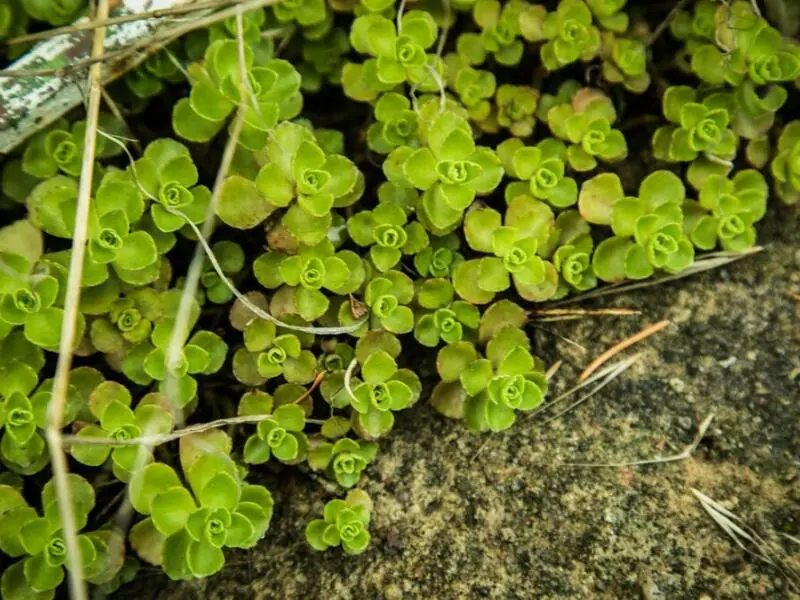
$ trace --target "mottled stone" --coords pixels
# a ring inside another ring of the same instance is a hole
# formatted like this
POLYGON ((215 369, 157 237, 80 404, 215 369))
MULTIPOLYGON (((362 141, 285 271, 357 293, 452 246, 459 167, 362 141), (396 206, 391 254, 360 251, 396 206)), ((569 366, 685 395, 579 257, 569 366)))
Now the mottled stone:
MULTIPOLYGON (((543 418, 522 419, 509 432, 490 436, 469 434, 460 423, 445 420, 424 403, 402 414, 376 462, 368 470, 362 484, 375 500, 372 548, 359 558, 333 551, 317 554, 303 540, 304 523, 318 514, 329 496, 311 479, 299 472, 260 476, 277 497, 275 519, 266 539, 250 552, 231 553, 224 573, 201 582, 170 583, 162 576, 145 575, 119 595, 124 598, 225 599, 231 598, 357 600, 468 599, 714 599, 793 598, 779 572, 740 550, 709 518, 689 490, 695 487, 726 506, 763 534, 781 532, 797 536, 800 529, 800 492, 797 462, 800 452, 800 307, 786 292, 800 289, 798 211, 775 207, 760 228, 760 239, 769 249, 719 271, 609 299, 594 306, 636 307, 644 312, 640 318, 603 318, 531 328, 537 352, 550 363, 562 357, 566 364, 557 374, 554 388, 565 390, 594 356, 648 324, 668 317, 675 324, 634 348, 644 359, 578 409, 546 425, 543 418), (711 412, 717 416, 691 460, 663 465, 598 469, 566 466, 564 462, 621 462, 675 454, 692 440, 698 423, 711 412), (556 333, 585 346, 586 352, 558 337, 556 333)), ((784 545, 795 552, 793 565, 800 570, 799 546, 784 545)))

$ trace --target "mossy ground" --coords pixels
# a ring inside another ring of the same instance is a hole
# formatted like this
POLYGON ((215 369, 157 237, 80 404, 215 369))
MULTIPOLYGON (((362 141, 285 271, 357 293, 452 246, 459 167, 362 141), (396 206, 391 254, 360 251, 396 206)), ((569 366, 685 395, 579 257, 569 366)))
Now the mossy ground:
MULTIPOLYGON (((375 501, 372 547, 358 558, 335 551, 317 554, 302 540, 305 523, 318 514, 329 495, 313 480, 297 472, 263 474, 263 480, 277 496, 276 515, 265 540, 249 553, 232 554, 223 573, 208 580, 179 584, 145 572, 119 595, 123 598, 388 599, 532 598, 693 599, 797 598, 776 570, 743 553, 709 518, 689 490, 694 487, 728 507, 763 535, 771 531, 797 536, 800 531, 800 402, 800 304, 786 293, 800 288, 800 238, 797 209, 774 206, 759 232, 767 250, 721 270, 616 297, 594 305, 641 308, 642 317, 607 318, 547 324, 544 329, 531 329, 539 355, 566 361, 555 379, 557 388, 566 389, 592 357, 649 323, 668 318, 674 325, 638 346, 644 358, 583 406, 549 425, 534 417, 488 439, 438 415, 424 402, 402 416, 362 482, 375 501), (666 465, 596 469, 568 467, 558 463, 623 461, 675 454, 693 439, 697 424, 712 411, 717 416, 691 460, 666 465), (556 333, 584 345, 586 352, 559 338, 556 333)), ((800 570, 800 547, 785 541, 792 565, 800 570)))

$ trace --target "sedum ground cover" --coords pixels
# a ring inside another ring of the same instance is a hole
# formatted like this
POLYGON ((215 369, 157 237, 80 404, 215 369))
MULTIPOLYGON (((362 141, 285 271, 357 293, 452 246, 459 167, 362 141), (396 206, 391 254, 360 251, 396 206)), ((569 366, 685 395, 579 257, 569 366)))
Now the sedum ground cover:
MULTIPOLYGON (((763 14, 757 2, 699 0, 675 11, 622 0, 508 1, 285 0, 193 31, 151 56, 109 89, 119 116, 103 113, 96 125, 72 114, 37 132, 3 162, 0 249, 0 558, 4 599, 53 598, 70 568, 107 593, 133 579, 142 564, 157 565, 172 579, 206 578, 224 568, 225 548, 251 548, 267 536, 274 505, 269 489, 253 483, 262 468, 298 468, 330 481, 338 493, 304 531, 311 548, 359 554, 368 549, 372 501, 357 485, 398 418, 413 419, 413 404, 425 400, 466 432, 500 432, 543 404, 547 393, 546 364, 532 353, 526 324, 530 310, 613 283, 684 273, 712 250, 738 254, 752 248, 768 202, 796 203, 800 197, 800 120, 791 120, 800 74, 799 15, 795 4, 774 0, 763 14), (46 437, 67 298, 87 132, 98 131, 73 365, 62 422, 76 540, 71 540, 58 505, 46 437), (625 164, 646 152, 660 167, 636 182, 626 176, 625 164), (113 514, 126 504, 129 518, 124 524, 113 514), (437 377, 419 377, 428 363, 437 377)), ((61 2, 0 0, 0 41, 32 28, 65 24, 84 9, 61 2)))

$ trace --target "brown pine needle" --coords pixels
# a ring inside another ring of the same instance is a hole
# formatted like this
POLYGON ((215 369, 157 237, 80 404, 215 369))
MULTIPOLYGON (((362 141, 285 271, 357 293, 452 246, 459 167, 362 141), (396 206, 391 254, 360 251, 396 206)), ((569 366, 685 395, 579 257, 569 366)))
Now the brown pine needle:
POLYGON ((545 373, 545 376, 549 382, 552 379, 563 364, 563 360, 559 360, 549 367, 545 373))
POLYGON ((663 320, 646 328, 634 335, 620 342, 606 351, 595 359, 580 375, 579 381, 584 381, 601 366, 610 359, 622 351, 635 344, 660 331, 670 325, 671 321, 667 320, 663 320))
POLYGON ((800 302, 800 292, 799 292, 789 291, 791 292, 787 292, 788 296, 795 300, 796 301, 800 302))
POLYGON ((326 375, 326 371, 320 371, 316 376, 309 388, 300 396, 294 401, 294 404, 299 404, 310 396, 319 386, 322 382, 326 375))

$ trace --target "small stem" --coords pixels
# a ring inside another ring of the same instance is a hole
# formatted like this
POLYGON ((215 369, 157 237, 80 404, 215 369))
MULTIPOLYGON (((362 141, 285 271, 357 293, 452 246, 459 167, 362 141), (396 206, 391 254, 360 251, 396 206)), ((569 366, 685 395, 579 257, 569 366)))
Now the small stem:
MULTIPOLYGON (((186 276, 173 331, 167 349, 167 365, 173 365, 179 361, 184 339, 189 337, 184 335, 184 331, 188 329, 191 308, 204 266, 204 254, 202 244, 198 243, 195 247, 195 251, 186 276)), ((238 110, 234 120, 230 135, 225 147, 206 214, 202 229, 198 235, 204 240, 212 234, 215 221, 215 213, 225 178, 232 162, 244 121, 244 110, 238 110)), ((168 369, 169 373, 165 382, 165 393, 170 402, 176 395, 178 382, 168 369)), ((223 273, 222 279, 227 280, 223 273)), ((241 10, 241 5, 236 7, 241 10)))
POLYGON ((350 398, 354 400, 355 398, 353 391, 351 387, 351 379, 357 365, 358 365, 358 361, 355 357, 349 364, 345 372, 344 381, 344 387, 348 394, 350 398))
POLYGON ((262 415, 247 415, 220 419, 179 429, 166 434, 142 436, 125 440, 113 440, 102 438, 85 437, 74 435, 63 436, 62 442, 65 447, 76 445, 109 446, 156 446, 177 440, 188 435, 199 433, 231 425, 244 424, 255 424, 272 417, 271 413, 262 415))
POLYGON ((142 153, 142 148, 140 142, 134 137, 133 131, 116 103, 105 88, 101 88, 102 97, 109 109, 116 119, 120 121, 125 127, 128 133, 131 137, 129 140, 140 156, 142 153))
MULTIPOLYGON (((246 424, 256 424, 272 417, 271 413, 261 415, 250 415, 224 418, 183 428, 169 433, 156 435, 146 435, 126 440, 114 440, 103 438, 85 437, 77 435, 67 435, 62 437, 62 443, 65 448, 74 445, 118 446, 137 446, 150 447, 164 444, 192 434, 199 433, 231 425, 246 424)), ((307 398, 320 384, 325 376, 325 372, 320 372, 310 386, 295 402, 296 404, 307 398)), ((306 421, 315 424, 321 424, 325 421, 310 420, 306 421)))
POLYGON ((669 25, 672 19, 688 4, 688 0, 679 0, 673 7, 666 17, 657 27, 648 39, 646 43, 647 46, 651 46, 663 33, 669 25))

